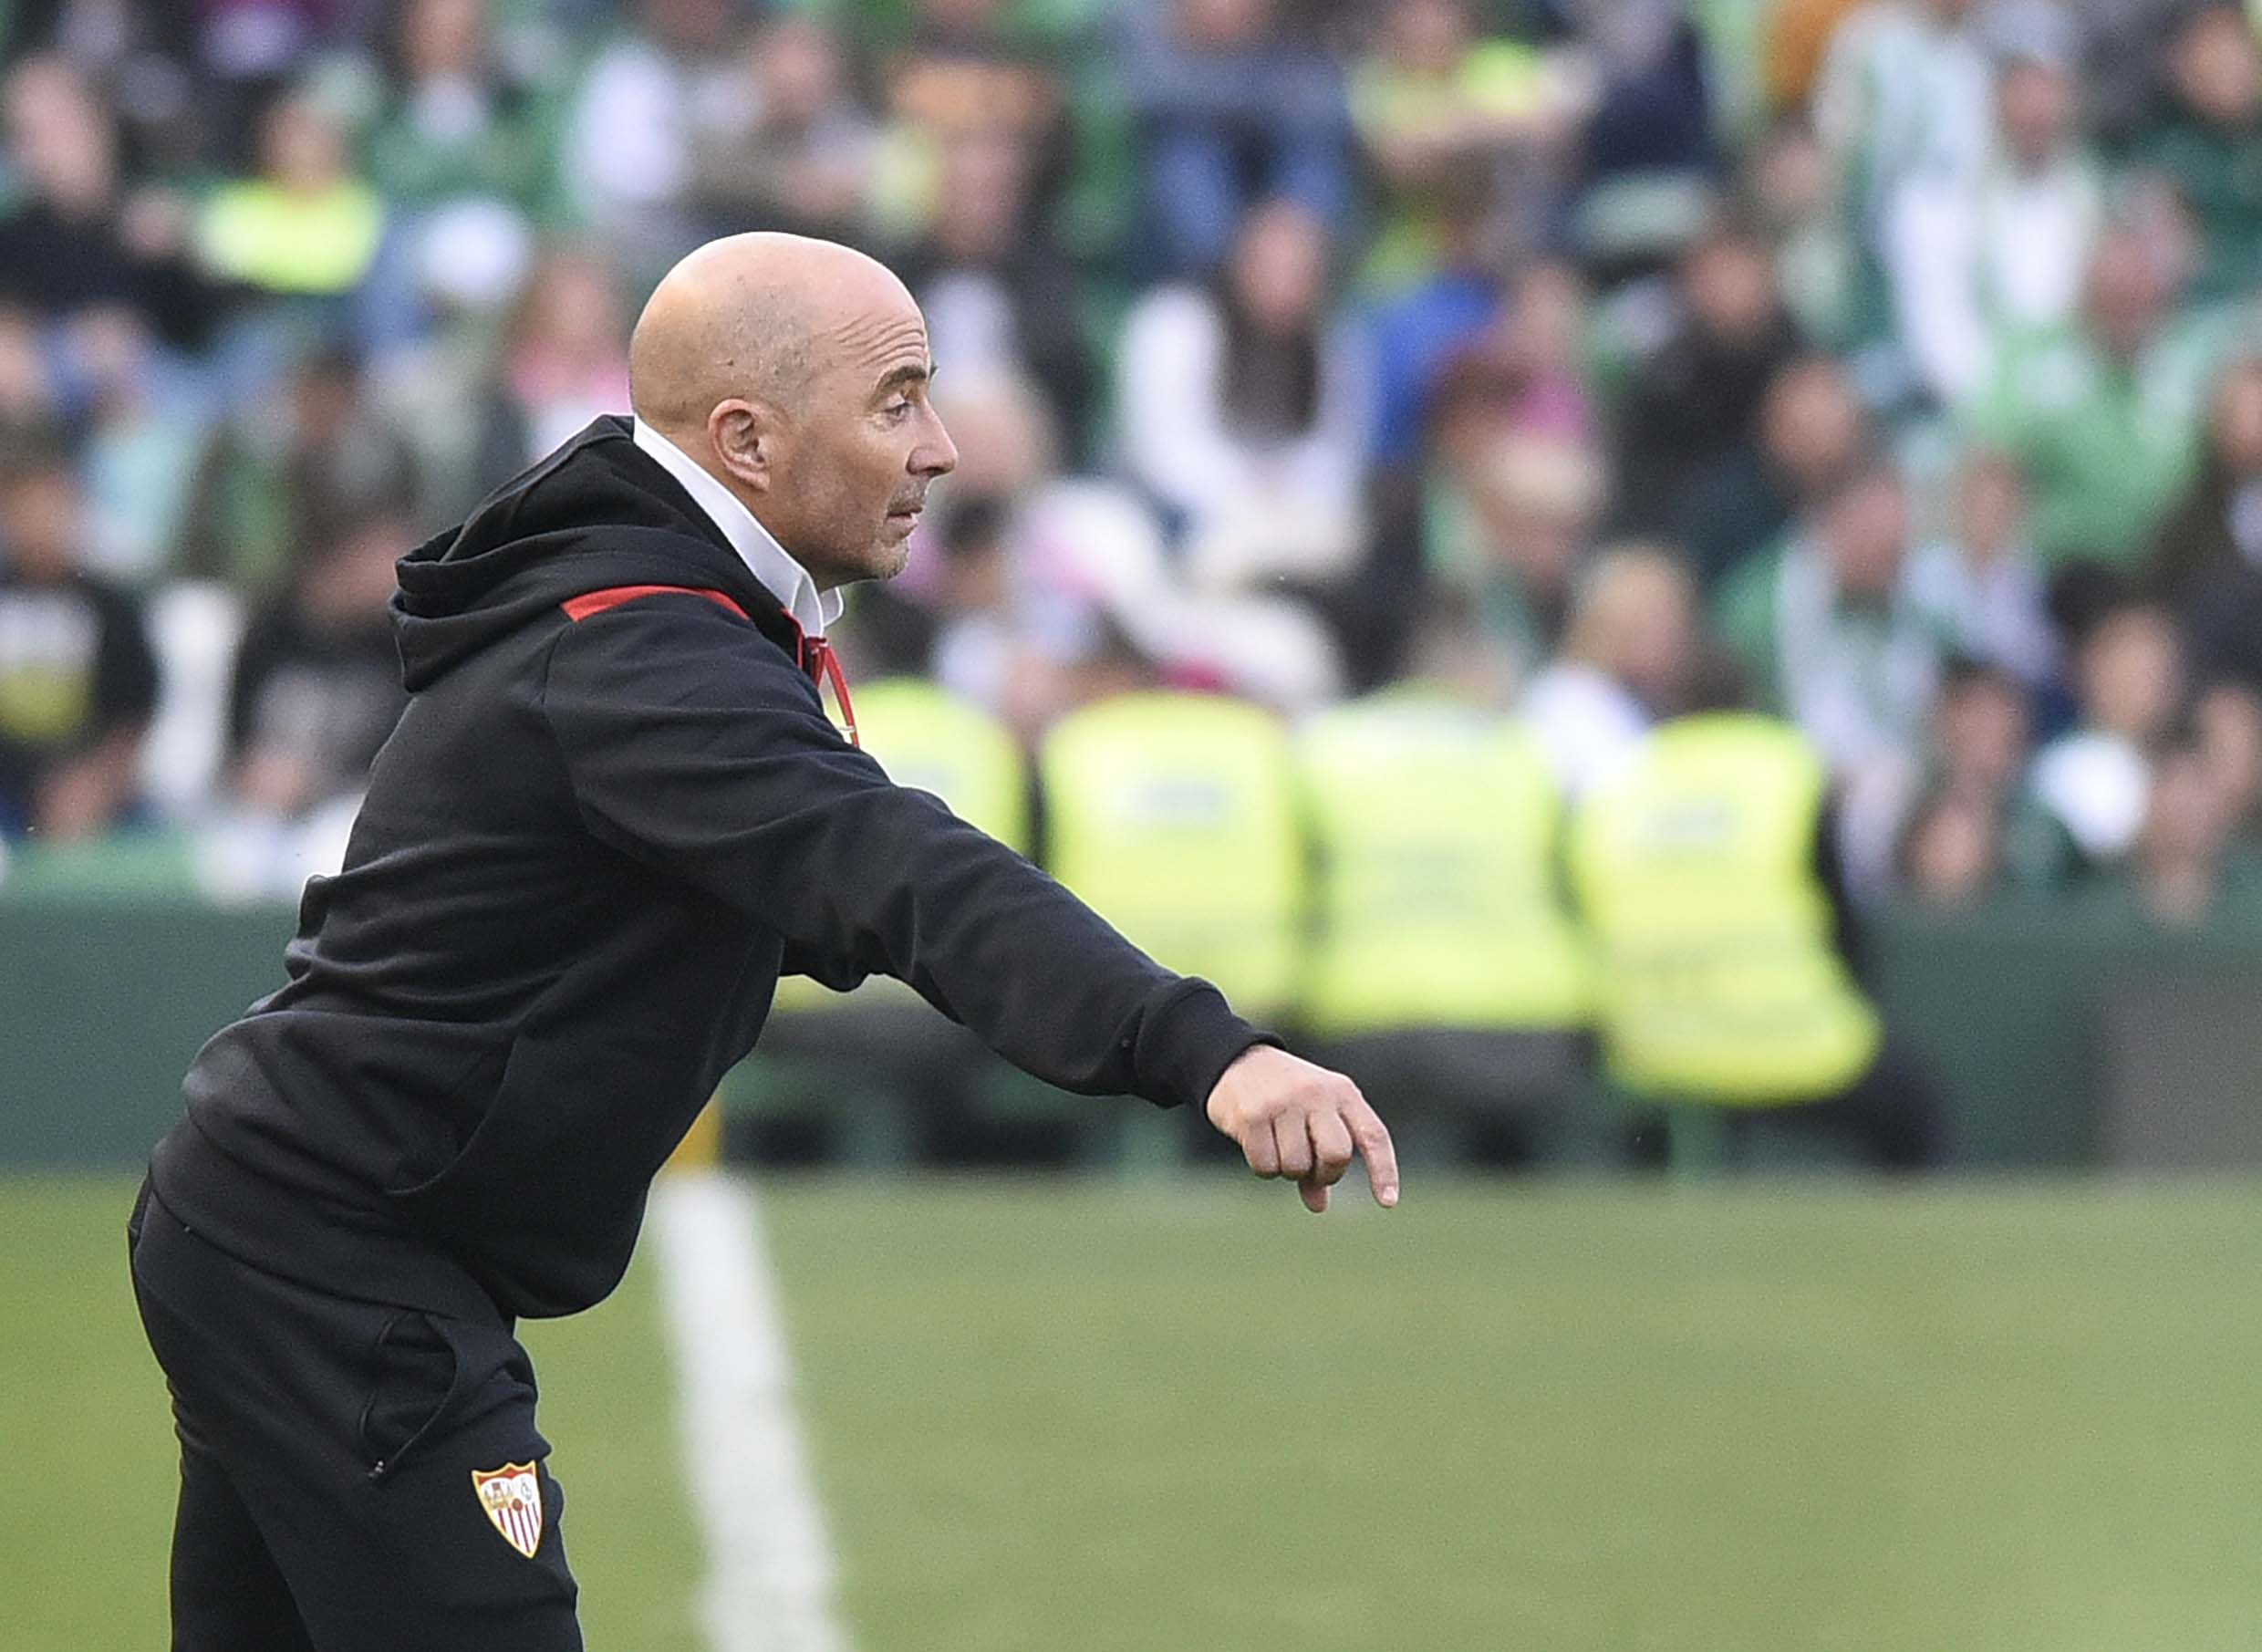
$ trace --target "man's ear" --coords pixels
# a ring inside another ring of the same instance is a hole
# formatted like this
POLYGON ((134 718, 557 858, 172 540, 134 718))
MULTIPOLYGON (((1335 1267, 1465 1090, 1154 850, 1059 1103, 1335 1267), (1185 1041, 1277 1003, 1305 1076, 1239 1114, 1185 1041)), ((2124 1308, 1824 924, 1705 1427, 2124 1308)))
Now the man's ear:
POLYGON ((763 404, 740 398, 719 402, 709 414, 708 433, 719 462, 732 478, 755 494, 770 491, 777 469, 777 422, 774 410, 763 404))

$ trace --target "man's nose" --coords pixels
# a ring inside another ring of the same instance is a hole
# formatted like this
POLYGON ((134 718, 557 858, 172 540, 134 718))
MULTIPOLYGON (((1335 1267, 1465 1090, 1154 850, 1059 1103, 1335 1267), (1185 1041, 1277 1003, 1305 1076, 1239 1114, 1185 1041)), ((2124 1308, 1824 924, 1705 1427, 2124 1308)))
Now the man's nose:
POLYGON ((923 440, 914 448, 907 467, 915 474, 931 479, 944 475, 955 469, 959 460, 958 452, 940 418, 930 413, 929 422, 930 428, 923 440))

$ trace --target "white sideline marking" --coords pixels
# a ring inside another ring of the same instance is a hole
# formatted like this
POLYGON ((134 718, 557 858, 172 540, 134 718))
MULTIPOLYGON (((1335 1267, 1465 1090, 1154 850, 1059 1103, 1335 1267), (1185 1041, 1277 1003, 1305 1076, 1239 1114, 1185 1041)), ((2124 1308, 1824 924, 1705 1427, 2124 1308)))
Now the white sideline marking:
POLYGON ((846 1652, 849 1644, 832 1606, 834 1561, 790 1402, 791 1368, 752 1189, 719 1169, 669 1170, 654 1185, 651 1214, 659 1246, 659 1282, 680 1390, 679 1424, 686 1475, 707 1543, 709 1567, 701 1602, 708 1643, 714 1652, 846 1652))

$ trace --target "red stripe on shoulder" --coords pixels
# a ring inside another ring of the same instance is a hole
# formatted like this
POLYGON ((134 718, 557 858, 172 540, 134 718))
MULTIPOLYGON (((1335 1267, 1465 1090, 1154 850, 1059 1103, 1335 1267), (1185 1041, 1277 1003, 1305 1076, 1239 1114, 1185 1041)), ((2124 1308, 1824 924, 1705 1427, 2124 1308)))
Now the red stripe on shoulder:
POLYGON ((701 597, 743 620, 751 618, 738 602, 725 593, 711 588, 659 585, 632 585, 592 590, 566 600, 559 605, 570 619, 576 622, 645 597, 662 594, 685 594, 701 597))

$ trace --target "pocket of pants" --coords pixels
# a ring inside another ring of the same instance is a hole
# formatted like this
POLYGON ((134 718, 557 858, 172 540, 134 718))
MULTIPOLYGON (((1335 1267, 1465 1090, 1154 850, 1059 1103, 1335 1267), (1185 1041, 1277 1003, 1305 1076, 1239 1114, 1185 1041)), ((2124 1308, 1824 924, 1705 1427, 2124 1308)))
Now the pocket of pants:
POLYGON ((425 1440, 434 1435, 461 1399, 465 1387, 465 1364, 453 1340, 432 1315, 404 1310, 387 1320, 376 1342, 373 1380, 359 1419, 358 1445, 372 1482, 381 1483, 411 1458, 425 1440))

